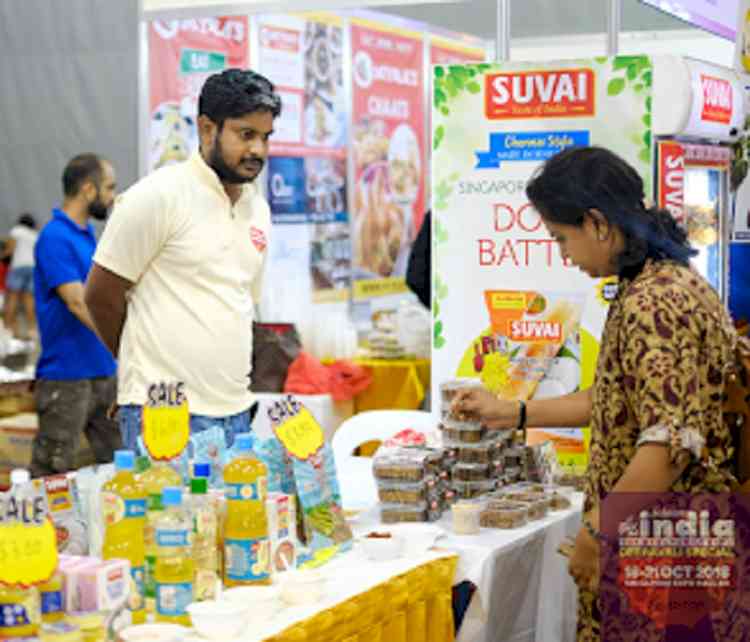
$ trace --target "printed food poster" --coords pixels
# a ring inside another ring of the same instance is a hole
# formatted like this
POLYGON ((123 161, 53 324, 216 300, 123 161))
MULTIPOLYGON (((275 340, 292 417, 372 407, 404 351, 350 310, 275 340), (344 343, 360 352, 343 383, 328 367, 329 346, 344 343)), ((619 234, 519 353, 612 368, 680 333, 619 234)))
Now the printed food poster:
POLYGON ((343 23, 337 15, 317 14, 261 16, 259 20, 259 70, 271 79, 282 97, 283 110, 271 141, 268 177, 268 189, 275 239, 298 237, 287 225, 307 225, 310 242, 305 265, 298 265, 299 270, 309 271, 314 302, 347 300, 351 281, 351 243, 347 196, 347 106, 343 78, 343 23))
POLYGON ((149 50, 150 106, 148 171, 187 159, 198 146, 197 124, 198 100, 204 82, 211 75, 233 67, 246 68, 248 64, 248 21, 247 16, 206 18, 194 20, 153 21, 149 25, 149 50))
POLYGON ((405 291, 404 278, 410 249, 424 215, 424 127, 423 42, 420 34, 390 29, 367 21, 353 20, 351 27, 353 88, 353 130, 352 143, 354 172, 352 237, 355 283, 354 298, 360 299, 397 293, 405 291))
POLYGON ((540 63, 528 62, 439 66, 434 68, 432 196, 435 277, 434 298, 433 374, 434 396, 442 382, 458 377, 479 379, 506 399, 530 399, 566 394, 590 385, 608 303, 617 292, 611 280, 597 282, 566 262, 525 194, 526 183, 541 164, 556 153, 572 146, 596 144, 608 147, 634 165, 649 184, 651 172, 651 60, 641 56, 540 63))
POLYGON ((484 48, 453 40, 433 36, 430 39, 430 65, 447 65, 461 63, 485 62, 487 56, 484 48))

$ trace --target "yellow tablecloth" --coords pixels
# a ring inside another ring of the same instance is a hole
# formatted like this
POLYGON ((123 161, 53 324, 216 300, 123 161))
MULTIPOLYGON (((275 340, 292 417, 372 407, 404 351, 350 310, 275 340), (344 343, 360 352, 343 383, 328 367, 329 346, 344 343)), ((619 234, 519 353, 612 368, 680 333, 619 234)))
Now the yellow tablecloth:
POLYGON ((452 583, 456 571, 457 557, 451 556, 431 561, 393 578, 332 608, 321 612, 271 638, 266 638, 265 642, 454 642, 454 628, 452 606, 452 583))
POLYGON ((355 398, 355 413, 371 410, 394 409, 414 410, 419 408, 423 401, 431 380, 431 360, 392 360, 356 359, 355 364, 368 368, 372 374, 373 378, 372 384, 363 392, 355 398))

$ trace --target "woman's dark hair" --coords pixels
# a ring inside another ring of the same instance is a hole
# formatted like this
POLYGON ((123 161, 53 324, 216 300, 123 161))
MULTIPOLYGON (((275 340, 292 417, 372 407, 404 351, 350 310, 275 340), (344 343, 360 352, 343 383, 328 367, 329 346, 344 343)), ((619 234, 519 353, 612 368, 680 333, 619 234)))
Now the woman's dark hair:
POLYGON ((275 91, 275 87, 267 78, 253 71, 237 69, 228 69, 218 74, 214 74, 207 79, 201 91, 198 108, 199 115, 204 115, 211 119, 221 129, 227 118, 238 118, 259 111, 270 112, 275 119, 281 112, 281 99, 275 91))
POLYGON ((31 213, 25 212, 20 215, 16 223, 19 225, 25 226, 31 229, 37 229, 37 223, 34 217, 31 213))
POLYGON ((610 223, 621 229, 625 238, 625 249, 618 258, 618 269, 621 274, 637 273, 647 260, 672 260, 684 265, 697 253, 691 246, 686 233, 667 210, 655 208, 646 208, 644 204, 644 187, 642 179, 633 167, 611 151, 598 147, 576 147, 560 152, 548 160, 533 177, 526 187, 527 197, 543 218, 558 224, 581 226, 588 211, 596 208, 610 223))

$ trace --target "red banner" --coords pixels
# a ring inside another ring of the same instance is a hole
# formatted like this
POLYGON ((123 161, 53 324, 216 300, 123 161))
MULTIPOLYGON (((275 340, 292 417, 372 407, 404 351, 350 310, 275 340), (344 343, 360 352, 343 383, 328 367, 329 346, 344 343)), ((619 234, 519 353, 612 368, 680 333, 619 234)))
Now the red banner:
POLYGON ((425 112, 424 108, 423 43, 421 36, 355 21, 351 30, 353 70, 354 176, 354 224, 353 253, 358 279, 370 279, 404 275, 410 248, 424 216, 426 164, 424 150, 425 112))
POLYGON ((658 146, 658 206, 668 210, 680 224, 684 224, 685 220, 684 201, 685 161, 685 150, 682 144, 675 141, 659 141, 658 146))
POLYGON ((248 43, 248 19, 244 16, 185 20, 154 21, 149 24, 150 135, 148 171, 186 159, 198 145, 197 128, 198 96, 207 77, 228 68, 247 68, 249 64, 248 43))
POLYGON ((437 39, 432 39, 430 46, 430 64, 437 65, 482 62, 486 61, 486 53, 480 48, 475 48, 459 43, 453 43, 447 40, 437 39))

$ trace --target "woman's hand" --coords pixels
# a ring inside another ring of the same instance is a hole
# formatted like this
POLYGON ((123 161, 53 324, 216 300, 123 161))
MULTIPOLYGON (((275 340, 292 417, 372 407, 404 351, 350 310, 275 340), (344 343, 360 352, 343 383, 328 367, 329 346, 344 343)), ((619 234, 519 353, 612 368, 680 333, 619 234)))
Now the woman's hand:
POLYGON ((509 429, 514 428, 518 425, 520 417, 520 407, 518 402, 499 399, 484 388, 477 387, 459 390, 452 404, 452 411, 455 416, 477 417, 486 424, 489 429, 509 429))
MULTIPOLYGON (((594 593, 598 592, 600 576, 600 543, 587 531, 585 527, 581 527, 576 538, 573 552, 569 560, 568 572, 580 589, 587 590, 594 593)), ((591 524, 598 529, 598 524, 591 524)), ((591 519, 586 515, 584 519, 591 519)))

